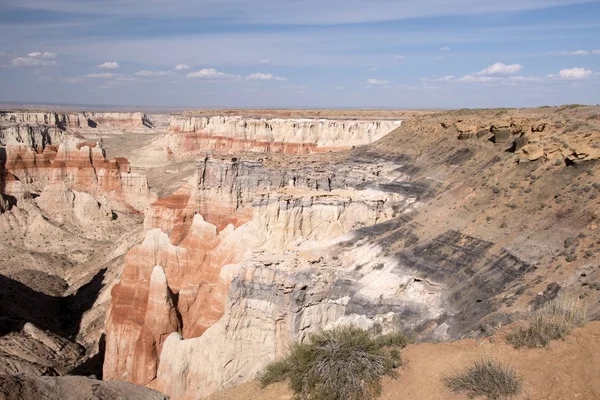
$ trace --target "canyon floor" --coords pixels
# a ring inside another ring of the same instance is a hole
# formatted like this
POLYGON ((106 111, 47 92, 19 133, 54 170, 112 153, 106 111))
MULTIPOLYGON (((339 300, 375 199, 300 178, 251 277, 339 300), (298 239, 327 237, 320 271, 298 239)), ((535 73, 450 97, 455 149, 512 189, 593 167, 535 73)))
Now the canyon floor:
POLYGON ((456 399, 443 385, 441 377, 483 355, 493 355, 513 366, 524 376, 524 399, 599 398, 600 328, 595 321, 546 350, 514 350, 502 341, 503 328, 557 296, 578 299, 593 321, 600 317, 600 107, 567 106, 550 108, 436 111, 349 110, 197 110, 168 115, 125 112, 13 111, 0 113, 0 374, 38 376, 87 375, 145 385, 175 399, 243 399, 291 398, 285 384, 262 390, 252 381, 267 363, 284 355, 291 342, 305 339, 310 332, 349 322, 368 329, 401 330, 418 340, 402 353, 406 362, 397 381, 385 381, 383 398, 456 399))

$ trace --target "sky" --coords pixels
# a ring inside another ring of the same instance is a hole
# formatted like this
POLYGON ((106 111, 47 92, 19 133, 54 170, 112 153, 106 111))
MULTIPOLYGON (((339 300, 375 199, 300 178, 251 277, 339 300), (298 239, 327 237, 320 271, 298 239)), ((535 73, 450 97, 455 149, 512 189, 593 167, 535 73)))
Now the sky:
POLYGON ((183 0, 0 0, 0 102, 24 102, 145 106, 230 107, 399 108, 445 108, 520 107, 568 104, 600 104, 600 0, 183 0))

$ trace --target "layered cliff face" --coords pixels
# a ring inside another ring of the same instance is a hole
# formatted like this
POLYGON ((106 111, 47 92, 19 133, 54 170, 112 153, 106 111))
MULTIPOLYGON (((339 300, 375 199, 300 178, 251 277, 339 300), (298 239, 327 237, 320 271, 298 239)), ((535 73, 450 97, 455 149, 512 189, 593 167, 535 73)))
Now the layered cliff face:
POLYGON ((598 281, 600 195, 597 108, 585 113, 568 108, 561 110, 419 113, 398 128, 362 121, 281 120, 227 117, 173 117, 172 131, 138 153, 148 162, 154 183, 169 180, 165 197, 157 200, 148 192, 145 176, 135 172, 124 158, 106 159, 101 142, 73 138, 82 131, 48 124, 46 113, 11 122, 11 145, 1 149, 0 178, 0 242, 3 259, 0 278, 0 316, 10 321, 7 334, 0 336, 0 367, 4 371, 54 375, 72 372, 71 367, 101 350, 106 309, 104 377, 149 385, 177 399, 195 399, 254 378, 267 363, 285 354, 291 343, 318 329, 350 323, 377 331, 401 330, 420 340, 450 340, 490 333, 520 313, 560 294, 583 300, 593 316, 600 315, 598 281), (348 151, 323 153, 319 150, 350 146, 355 135, 363 145, 376 138, 381 127, 392 132, 371 144, 348 151), (17 124, 30 124, 44 120, 43 130, 15 130, 17 124), (183 172, 185 168, 196 170, 191 180, 183 172), (200 157, 195 165, 184 161, 200 157))
POLYGON ((185 133, 183 145, 184 150, 227 150, 233 152, 246 151, 269 152, 279 152, 295 154, 306 154, 310 152, 319 151, 339 150, 371 143, 389 133, 400 125, 401 121, 361 121, 339 120, 285 119, 258 119, 239 117, 200 117, 172 116, 170 124, 170 128, 173 133, 185 133))
POLYGON ((106 195, 116 202, 120 201, 142 211, 151 199, 145 175, 131 172, 130 164, 126 159, 118 157, 107 161, 100 142, 85 142, 68 136, 58 145, 48 145, 41 152, 25 145, 11 146, 6 146, 6 171, 13 176, 10 184, 6 184, 6 193, 17 197, 22 196, 23 185, 42 193, 41 202, 53 193, 57 194, 68 189, 76 190, 98 195, 106 195))
POLYGON ((5 146, 17 146, 22 145, 40 151, 50 145, 57 144, 65 137, 65 133, 56 126, 40 125, 8 124, 10 125, 0 125, 0 138, 5 146))
POLYGON ((219 153, 234 154, 244 152, 298 154, 307 154, 318 152, 338 151, 372 143, 400 126, 402 121, 378 120, 289 119, 261 119, 246 117, 217 116, 211 117, 199 117, 183 115, 173 115, 170 120, 169 133, 139 151, 134 161, 141 165, 150 165, 157 162, 165 163, 172 161, 191 159, 210 153, 219 153))
MULTIPOLYGON (((123 254, 136 243, 142 220, 141 212, 156 198, 149 190, 145 175, 132 172, 128 161, 121 157, 107 159, 101 141, 85 141, 71 128, 79 125, 67 122, 76 115, 53 113, 0 113, 0 216, 0 287, 2 328, 0 334, 0 371, 7 374, 24 373, 35 375, 61 375, 70 373, 101 374, 96 358, 103 352, 103 328, 106 308, 110 300, 110 289, 121 268, 123 254)), ((91 113, 77 113, 80 117, 91 113)))
MULTIPOLYGON (((599 294, 588 285, 599 277, 592 258, 597 250, 599 210, 595 132, 577 130, 565 137, 562 110, 555 115, 535 114, 513 117, 484 112, 467 115, 461 112, 423 114, 371 145, 337 155, 314 154, 301 157, 273 153, 247 159, 216 157, 201 159, 196 178, 169 197, 156 201, 145 216, 146 242, 128 255, 123 278, 113 292, 113 304, 107 323, 107 368, 111 377, 147 384, 177 399, 194 399, 245 381, 257 375, 268 362, 286 353, 289 344, 318 329, 350 323, 378 331, 401 330, 421 340, 449 340, 489 333, 522 312, 562 293, 596 304, 599 294), (555 158, 555 145, 562 139, 568 142, 555 158), (164 316, 159 323, 148 310, 164 316)), ((181 123, 181 131, 211 129, 212 120, 181 123)), ((209 151, 214 148, 203 141, 199 148, 209 151)), ((582 115, 587 122, 595 117, 582 115)))
MULTIPOLYGON (((121 281, 112 291, 113 301, 107 323, 107 353, 104 372, 109 379, 124 379, 143 384, 156 384, 159 390, 167 389, 164 382, 170 379, 168 374, 156 375, 160 368, 159 359, 164 341, 171 332, 179 332, 185 339, 203 336, 224 315, 232 276, 225 272, 263 247, 271 254, 280 255, 304 241, 320 241, 341 235, 353 229, 387 220, 394 214, 414 207, 415 199, 395 193, 374 189, 340 189, 353 180, 357 185, 376 184, 377 176, 371 171, 340 171, 337 177, 333 170, 320 172, 305 168, 271 168, 258 161, 207 159, 200 163, 195 183, 184 188, 170 197, 154 203, 146 218, 146 241, 128 254, 121 281), (164 273, 162 293, 168 293, 161 310, 176 310, 181 320, 166 327, 157 323, 147 310, 154 306, 152 288, 157 268, 164 273), (144 360, 142 366, 133 360, 144 360)), ((199 388, 209 387, 208 381, 198 381, 199 388)))
POLYGON ((8 111, 0 111, 0 124, 10 124, 34 126, 44 125, 56 127, 61 130, 67 130, 83 131, 96 129, 103 130, 111 129, 122 130, 144 128, 152 128, 152 123, 146 114, 138 112, 133 113, 111 112, 76 112, 68 113, 50 112, 8 111))

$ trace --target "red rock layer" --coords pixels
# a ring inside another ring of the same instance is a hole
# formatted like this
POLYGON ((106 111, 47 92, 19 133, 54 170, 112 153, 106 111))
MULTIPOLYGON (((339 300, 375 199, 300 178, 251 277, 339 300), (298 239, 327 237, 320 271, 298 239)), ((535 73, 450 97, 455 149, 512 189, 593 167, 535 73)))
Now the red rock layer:
MULTIPOLYGON (((124 188, 123 177, 131 172, 130 163, 124 158, 120 157, 107 160, 103 150, 97 143, 79 142, 70 139, 59 146, 53 145, 47 146, 43 151, 39 152, 26 146, 7 146, 7 153, 6 170, 24 183, 31 184, 39 190, 51 183, 64 182, 72 189, 92 193, 100 192, 105 193, 111 193, 116 199, 120 199, 125 191, 132 188, 124 188)), ((146 187, 141 189, 141 193, 147 193, 147 186, 143 182, 139 183, 146 187)))
MULTIPOLYGON (((242 139, 236 139, 228 137, 209 135, 193 132, 184 132, 179 134, 183 136, 183 151, 190 152, 211 150, 217 152, 236 153, 248 151, 253 152, 278 153, 298 155, 305 155, 318 150, 316 144, 310 143, 292 143, 270 142, 242 139)), ((319 149, 319 151, 326 151, 329 149, 319 149)))
POLYGON ((135 247, 127 254, 121 280, 112 290, 112 304, 107 320, 106 328, 107 342, 104 370, 105 379, 126 380, 141 384, 149 384, 155 378, 161 347, 168 334, 179 331, 186 338, 199 337, 223 315, 228 286, 219 281, 222 266, 240 261, 241 255, 239 249, 223 246, 222 242, 233 229, 218 234, 215 226, 204 221, 197 213, 179 246, 173 245, 167 234, 157 229, 148 232, 143 243, 135 247), (161 266, 164 272, 167 289, 158 285, 159 277, 155 277, 156 266, 161 266), (173 318, 175 307, 178 320, 173 318), (171 301, 176 297, 178 303, 171 301))

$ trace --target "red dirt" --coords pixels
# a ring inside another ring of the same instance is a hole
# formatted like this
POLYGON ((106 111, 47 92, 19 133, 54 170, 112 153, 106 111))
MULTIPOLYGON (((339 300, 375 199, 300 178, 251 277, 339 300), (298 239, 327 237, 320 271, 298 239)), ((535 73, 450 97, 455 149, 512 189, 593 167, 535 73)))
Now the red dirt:
MULTIPOLYGON (((593 322, 585 327, 575 331, 564 341, 553 342, 548 349, 534 349, 516 350, 504 342, 502 332, 489 338, 464 340, 452 343, 425 343, 408 346, 403 352, 404 365, 399 371, 399 380, 385 379, 382 400, 412 399, 418 400, 467 399, 467 396, 454 394, 444 385, 443 378, 467 367, 475 360, 484 357, 490 357, 514 368, 523 379, 523 392, 516 399, 529 400, 564 400, 568 399, 589 400, 600 399, 600 322, 593 322)), ((292 395, 286 384, 277 384, 262 390, 256 380, 248 383, 213 395, 210 400, 256 400, 291 399, 292 395)))

